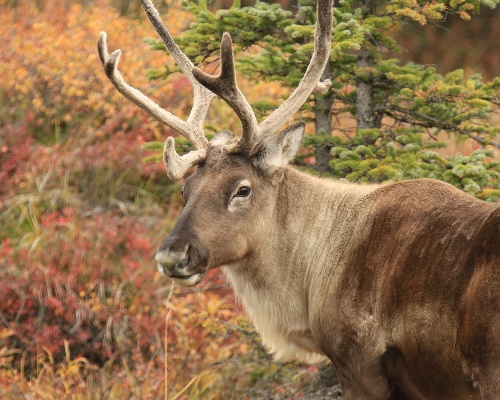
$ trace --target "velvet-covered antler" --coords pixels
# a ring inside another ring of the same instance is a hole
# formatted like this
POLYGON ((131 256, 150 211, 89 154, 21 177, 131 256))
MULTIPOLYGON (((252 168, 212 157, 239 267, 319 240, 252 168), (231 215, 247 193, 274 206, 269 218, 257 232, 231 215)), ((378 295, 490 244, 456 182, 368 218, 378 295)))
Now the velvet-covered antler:
POLYGON ((173 138, 168 138, 165 144, 164 159, 169 177, 174 180, 184 175, 189 168, 199 163, 205 158, 209 144, 203 132, 203 123, 211 101, 215 95, 221 97, 236 113, 242 124, 242 134, 237 143, 233 146, 233 150, 244 152, 250 155, 254 154, 268 137, 277 133, 281 127, 305 102, 312 92, 324 93, 330 86, 330 81, 318 82, 328 60, 331 42, 332 12, 332 0, 318 0, 316 25, 313 54, 308 67, 300 83, 287 100, 259 124, 250 105, 237 86, 231 37, 228 33, 224 34, 221 43, 221 67, 220 74, 216 76, 207 74, 196 68, 175 43, 160 17, 151 0, 140 0, 148 17, 165 44, 167 49, 189 81, 194 90, 194 99, 192 109, 187 121, 183 121, 158 105, 139 91, 126 83, 117 68, 121 53, 119 49, 109 55, 106 43, 106 33, 101 32, 98 44, 99 55, 106 74, 119 92, 157 119, 188 139, 195 149, 182 157, 176 153, 173 138))
POLYGON ((195 149, 182 157, 176 153, 172 137, 166 140, 164 152, 164 160, 169 178, 177 179, 185 174, 188 169, 202 161, 206 156, 206 150, 209 145, 203 131, 203 122, 205 118, 211 101, 215 95, 209 90, 202 86, 193 76, 193 65, 187 56, 176 45, 167 29, 162 22, 156 9, 150 0, 141 0, 148 17, 165 44, 167 49, 187 78, 193 88, 194 94, 193 106, 187 121, 182 120, 161 107, 138 90, 127 84, 118 70, 118 64, 121 53, 118 49, 110 55, 107 50, 106 33, 101 31, 98 44, 98 52, 106 74, 118 91, 159 121, 173 129, 183 136, 187 138, 195 149))

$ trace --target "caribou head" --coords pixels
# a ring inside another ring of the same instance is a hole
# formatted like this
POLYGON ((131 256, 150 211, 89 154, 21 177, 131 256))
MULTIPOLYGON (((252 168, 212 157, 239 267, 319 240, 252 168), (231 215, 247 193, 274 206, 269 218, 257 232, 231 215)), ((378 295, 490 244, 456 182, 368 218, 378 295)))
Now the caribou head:
POLYGON ((160 272, 171 278, 179 285, 188 286, 197 284, 207 270, 218 266, 236 264, 257 250, 253 245, 265 232, 257 221, 269 221, 278 200, 278 190, 284 168, 294 157, 300 146, 305 126, 303 122, 298 122, 281 131, 282 127, 304 103, 312 92, 323 93, 330 87, 330 81, 319 82, 329 56, 331 42, 332 0, 319 0, 313 54, 309 65, 300 83, 286 101, 263 121, 259 123, 251 107, 237 85, 231 36, 227 32, 223 35, 220 47, 220 73, 216 76, 207 74, 195 67, 175 43, 151 1, 141 0, 147 15, 178 65, 189 81, 194 91, 193 109, 185 122, 162 108, 136 89, 126 83, 117 68, 121 52, 117 50, 109 56, 106 44, 106 34, 102 32, 99 39, 98 50, 106 75, 121 93, 151 115, 189 140, 194 150, 182 156, 177 155, 172 137, 167 138, 164 149, 164 160, 169 178, 176 179, 184 176, 192 167, 197 166, 197 171, 186 180, 183 190, 185 207, 173 230, 161 243, 156 258, 160 272), (210 103, 214 96, 219 96, 231 107, 241 121, 242 135, 237 139, 227 130, 220 131, 209 143, 203 131, 203 123, 210 103))

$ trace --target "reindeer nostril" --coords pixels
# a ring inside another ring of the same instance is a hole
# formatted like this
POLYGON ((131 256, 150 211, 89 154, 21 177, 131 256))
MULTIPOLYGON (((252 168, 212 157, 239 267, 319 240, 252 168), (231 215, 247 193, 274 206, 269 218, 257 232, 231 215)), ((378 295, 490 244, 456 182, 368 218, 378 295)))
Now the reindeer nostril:
POLYGON ((165 246, 161 247, 156 255, 156 260, 158 264, 158 268, 165 271, 165 275, 171 276, 172 275, 184 274, 191 264, 196 256, 195 248, 180 237, 176 236, 164 241, 165 246))
POLYGON ((181 270, 186 268, 186 263, 183 261, 179 261, 181 262, 178 262, 175 266, 176 269, 181 270))

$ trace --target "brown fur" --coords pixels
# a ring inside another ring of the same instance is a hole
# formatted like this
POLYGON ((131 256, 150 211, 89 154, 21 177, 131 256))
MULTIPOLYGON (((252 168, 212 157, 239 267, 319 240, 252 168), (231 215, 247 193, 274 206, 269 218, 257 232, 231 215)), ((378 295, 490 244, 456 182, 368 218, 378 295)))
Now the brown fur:
POLYGON ((267 175, 259 165, 267 165, 237 154, 227 154, 217 147, 210 150, 207 159, 185 185, 186 208, 174 229, 159 249, 182 247, 188 242, 205 256, 200 264, 188 266, 189 275, 222 266, 267 346, 280 359, 316 362, 326 357, 335 365, 342 384, 344 399, 499 399, 500 392, 500 205, 480 201, 444 183, 431 180, 416 180, 380 186, 362 186, 320 179, 298 172, 289 166, 267 175), (228 211, 227 202, 235 188, 242 179, 252 185, 252 197, 244 206, 228 211))
MULTIPOLYGON (((368 356, 374 363, 365 365, 375 370, 361 372, 364 376, 362 382, 350 366, 339 368, 342 381, 356 380, 356 390, 378 388, 377 382, 381 374, 386 376, 388 389, 395 388, 410 398, 437 399, 477 398, 480 392, 474 389, 474 382, 478 385, 484 398, 495 398, 499 395, 500 367, 498 356, 500 349, 498 326, 500 314, 500 209, 498 205, 481 202, 445 184, 428 180, 418 180, 390 185, 379 189, 371 197, 364 233, 349 250, 343 272, 338 274, 338 280, 334 285, 336 294, 324 303, 321 320, 326 321, 321 337, 327 344, 327 353, 332 359, 339 358, 344 362, 359 364, 368 356), (331 320, 338 320, 339 324, 331 332, 331 320)), ((374 392, 366 398, 387 398, 374 392)), ((363 398, 358 393, 352 398, 363 398)))

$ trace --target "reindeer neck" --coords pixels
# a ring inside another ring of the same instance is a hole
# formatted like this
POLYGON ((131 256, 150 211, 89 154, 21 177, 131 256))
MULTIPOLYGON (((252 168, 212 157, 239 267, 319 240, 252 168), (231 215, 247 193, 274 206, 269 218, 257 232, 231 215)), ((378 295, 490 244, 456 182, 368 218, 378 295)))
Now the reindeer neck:
POLYGON ((292 354, 305 361, 317 361, 317 355, 320 351, 312 338, 308 320, 311 312, 308 308, 311 303, 310 290, 322 286, 335 267, 336 240, 348 240, 349 231, 353 229, 354 220, 348 210, 353 210, 376 187, 345 184, 330 180, 320 179, 300 172, 292 168, 287 168, 279 192, 274 214, 276 221, 269 221, 269 229, 264 240, 240 266, 227 266, 225 270, 239 298, 261 334, 266 345, 279 359, 287 360, 288 354, 292 354), (298 335, 306 340, 300 343, 290 337, 298 335))
POLYGON ((276 210, 279 222, 277 235, 281 236, 282 240, 286 245, 280 249, 287 257, 289 268, 300 269, 302 274, 314 276, 316 270, 336 267, 332 264, 332 253, 339 244, 348 238, 359 222, 358 217, 366 199, 378 186, 344 183, 333 180, 319 178, 305 174, 292 168, 287 168, 276 210))

